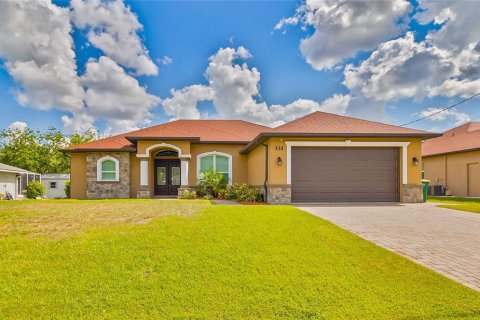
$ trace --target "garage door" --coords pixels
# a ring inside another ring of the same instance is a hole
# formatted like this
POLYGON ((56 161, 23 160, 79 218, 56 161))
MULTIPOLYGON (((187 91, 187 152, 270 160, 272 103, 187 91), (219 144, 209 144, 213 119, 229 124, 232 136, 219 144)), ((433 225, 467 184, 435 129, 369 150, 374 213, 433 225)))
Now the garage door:
POLYGON ((398 202, 398 178, 399 174, 398 163, 398 149, 394 148, 328 148, 292 147, 292 156, 291 180, 292 188, 292 202, 398 202))

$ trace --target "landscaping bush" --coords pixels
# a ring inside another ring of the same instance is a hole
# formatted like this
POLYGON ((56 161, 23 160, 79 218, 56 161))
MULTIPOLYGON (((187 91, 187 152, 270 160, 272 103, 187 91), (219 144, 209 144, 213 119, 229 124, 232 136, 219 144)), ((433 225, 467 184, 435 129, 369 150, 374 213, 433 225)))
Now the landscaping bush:
POLYGON ((215 198, 212 196, 213 195, 207 194, 202 198, 205 200, 211 200, 215 198))
POLYGON ((217 194, 217 198, 222 200, 225 199, 226 194, 227 190, 228 189, 220 189, 217 194))
POLYGON ((224 193, 223 197, 228 200, 235 200, 251 202, 256 202, 263 201, 263 194, 259 189, 250 187, 245 184, 234 184, 226 187, 224 193))
POLYGON ((209 195, 213 197, 217 197, 218 192, 221 188, 222 187, 223 175, 220 173, 214 170, 210 170, 201 174, 198 185, 197 189, 202 190, 204 191, 206 195, 209 195))
POLYGON ((177 197, 180 199, 195 199, 197 198, 197 194, 196 191, 190 191, 187 189, 186 189, 177 197))
POLYGON ((44 195, 45 191, 45 187, 44 186, 41 182, 37 181, 32 181, 28 184, 27 189, 27 198, 31 199, 35 199, 44 195))
POLYGON ((71 183, 69 179, 67 182, 66 180, 64 191, 67 198, 70 198, 71 196, 71 183))

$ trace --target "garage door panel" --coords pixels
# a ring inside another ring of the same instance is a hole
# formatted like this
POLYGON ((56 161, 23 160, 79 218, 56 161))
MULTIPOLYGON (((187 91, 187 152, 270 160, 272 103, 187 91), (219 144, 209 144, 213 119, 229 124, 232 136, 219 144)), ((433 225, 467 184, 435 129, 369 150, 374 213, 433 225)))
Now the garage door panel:
POLYGON ((292 201, 296 202, 309 201, 331 202, 394 201, 398 201, 398 150, 394 148, 326 148, 292 147, 292 201))

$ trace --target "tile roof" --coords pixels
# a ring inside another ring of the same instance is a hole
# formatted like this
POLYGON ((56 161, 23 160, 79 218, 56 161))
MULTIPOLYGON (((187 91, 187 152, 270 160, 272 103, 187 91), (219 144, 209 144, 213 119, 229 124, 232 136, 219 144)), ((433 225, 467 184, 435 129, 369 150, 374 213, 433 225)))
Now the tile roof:
POLYGON ((241 153, 247 153, 253 149, 260 143, 271 137, 289 136, 306 137, 352 137, 356 136, 365 137, 412 137, 427 138, 436 137, 439 135, 430 132, 402 127, 366 120, 323 112, 317 111, 262 133, 249 143, 246 147, 241 150, 241 153))
POLYGON ((129 151, 133 151, 135 147, 131 141, 141 139, 156 138, 168 140, 169 139, 188 139, 197 140, 201 142, 237 142, 248 143, 260 133, 271 129, 272 128, 240 120, 178 120, 135 131, 83 144, 78 145, 65 149, 66 151, 102 149, 112 149, 129 151))
POLYGON ((476 149, 480 149, 480 122, 471 122, 444 132, 442 136, 425 141, 422 145, 422 156, 428 156, 458 152, 476 149))
POLYGON ((231 143, 236 142, 248 144, 245 150, 251 148, 258 143, 260 138, 268 136, 290 135, 294 134, 299 135, 337 136, 341 135, 356 136, 407 136, 432 137, 437 135, 424 131, 401 127, 365 120, 321 112, 315 112, 275 128, 268 127, 240 120, 178 120, 127 133, 67 148, 66 151, 107 150, 135 151, 135 140, 147 139, 177 140, 186 139, 202 142, 220 142, 231 143))
POLYGON ((402 127, 366 120, 322 112, 318 111, 287 123, 273 129, 272 132, 291 133, 303 133, 336 134, 392 134, 399 135, 403 134, 410 135, 428 135, 432 133, 424 131, 402 127))

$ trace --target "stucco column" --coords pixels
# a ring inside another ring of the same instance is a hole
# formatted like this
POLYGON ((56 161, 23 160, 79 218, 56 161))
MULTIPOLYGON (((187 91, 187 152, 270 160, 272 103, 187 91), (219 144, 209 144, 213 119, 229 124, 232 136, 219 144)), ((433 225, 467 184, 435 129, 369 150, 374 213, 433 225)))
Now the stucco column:
POLYGON ((189 159, 183 158, 181 160, 181 185, 182 187, 186 187, 189 186, 188 175, 189 177, 189 159))
POLYGON ((148 186, 148 158, 141 158, 140 161, 140 186, 148 186))
POLYGON ((148 185, 149 177, 148 169, 149 167, 149 158, 147 157, 144 157, 140 158, 140 171, 139 169, 140 177, 140 184, 137 190, 137 198, 150 198, 150 189, 148 185))

